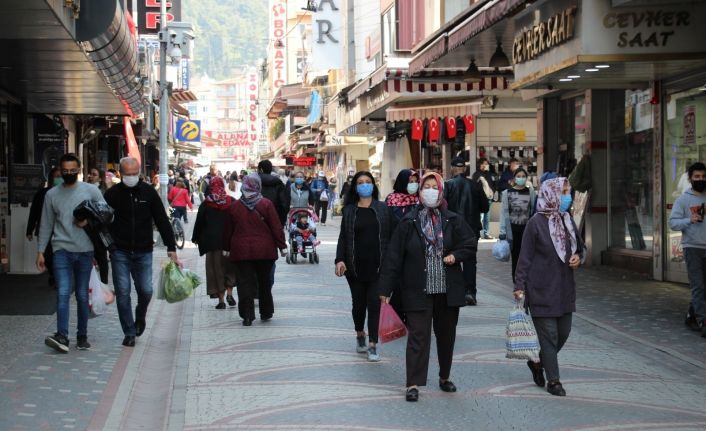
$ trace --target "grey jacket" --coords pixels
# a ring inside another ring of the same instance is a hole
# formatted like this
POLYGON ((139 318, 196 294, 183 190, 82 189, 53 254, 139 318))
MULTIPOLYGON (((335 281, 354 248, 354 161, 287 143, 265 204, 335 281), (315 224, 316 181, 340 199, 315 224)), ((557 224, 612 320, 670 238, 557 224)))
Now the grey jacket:
POLYGON ((290 192, 290 197, 289 208, 306 208, 309 206, 313 205, 314 199, 313 194, 307 185, 303 185, 301 189, 297 189, 295 184, 291 184, 289 192, 290 192))
MULTIPOLYGON (((508 189, 502 191, 501 196, 501 209, 500 216, 499 235, 505 235, 507 241, 512 243, 513 237, 512 230, 510 227, 510 217, 509 200, 507 194, 508 189)), ((529 215, 532 216, 536 207, 536 191, 531 185, 527 185, 530 191, 530 202, 529 215)))

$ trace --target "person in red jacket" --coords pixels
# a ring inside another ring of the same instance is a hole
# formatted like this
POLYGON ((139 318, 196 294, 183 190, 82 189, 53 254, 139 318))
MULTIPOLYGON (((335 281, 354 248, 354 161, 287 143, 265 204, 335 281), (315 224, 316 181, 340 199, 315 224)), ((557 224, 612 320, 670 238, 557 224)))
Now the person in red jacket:
POLYGON ((274 313, 274 308, 270 280, 270 273, 273 265, 277 258, 277 248, 284 257, 287 253, 287 244, 278 214, 272 202, 262 197, 262 185, 260 177, 256 174, 243 177, 241 189, 242 197, 230 207, 224 226, 224 252, 235 265, 236 279, 238 280, 239 312, 245 326, 251 326, 255 318, 254 299, 259 291, 259 312, 262 321, 269 321, 274 313))
POLYGON ((186 207, 193 208, 193 205, 190 198, 189 193, 183 181, 180 179, 176 181, 176 186, 171 189, 168 194, 168 199, 171 205, 175 209, 174 216, 176 218, 183 218, 184 222, 188 223, 186 207))

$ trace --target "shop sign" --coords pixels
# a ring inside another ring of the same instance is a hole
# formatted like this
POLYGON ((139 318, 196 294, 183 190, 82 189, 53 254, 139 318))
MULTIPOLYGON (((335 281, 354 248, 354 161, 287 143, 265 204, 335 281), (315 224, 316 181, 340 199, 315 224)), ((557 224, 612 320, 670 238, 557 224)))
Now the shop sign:
POLYGON ((44 184, 43 173, 43 166, 40 164, 13 164, 11 170, 11 182, 10 186, 11 194, 11 203, 24 204, 31 203, 35 194, 44 184))
POLYGON ((248 118, 247 125, 250 143, 254 144, 258 141, 259 123, 258 100, 258 76, 255 69, 250 69, 247 75, 247 97, 248 95, 247 106, 248 118))
POLYGON ((696 124, 695 105, 688 105, 684 107, 683 124, 683 141, 684 145, 694 145, 696 142, 696 124))
POLYGON ((342 0, 320 0, 313 18, 313 41, 311 61, 313 70, 321 70, 342 69, 342 46, 341 46, 343 26, 339 4, 342 0))
POLYGON ((513 63, 517 64, 534 59, 543 53, 574 38, 576 6, 572 6, 527 29, 525 29, 515 36, 513 46, 513 63))
POLYGON ((315 166, 317 161, 317 157, 298 157, 293 160, 294 167, 295 166, 306 167, 315 166))
POLYGON ((247 131, 204 131, 204 134, 209 137, 220 141, 220 147, 250 147, 251 143, 248 137, 247 131))
MULTIPOLYGON (((133 2, 128 0, 127 4, 128 10, 137 22, 138 31, 140 35, 151 34, 159 34, 161 12, 160 10, 161 4, 160 0, 137 0, 137 13, 135 14, 132 8, 133 2)), ((181 0, 170 0, 166 2, 167 12, 167 22, 177 21, 181 21, 181 0)))
POLYGON ((666 46, 677 28, 689 27, 691 19, 690 11, 682 10, 675 11, 656 9, 654 10, 626 11, 612 11, 606 14, 603 19, 603 26, 607 29, 623 29, 617 34, 616 46, 620 48, 633 47, 662 47, 666 46))
POLYGON ((271 69, 270 78, 271 87, 276 90, 286 84, 287 79, 286 62, 287 27, 286 23, 287 17, 287 3, 283 0, 270 0, 270 28, 269 30, 271 46, 269 64, 271 69))
POLYGON ((179 141, 190 142, 199 142, 201 138, 200 137, 201 132, 200 129, 200 120, 192 120, 180 119, 177 121, 176 128, 175 139, 179 141))
POLYGON ((525 142, 526 140, 526 131, 524 130, 514 130, 510 132, 510 140, 513 142, 525 142))

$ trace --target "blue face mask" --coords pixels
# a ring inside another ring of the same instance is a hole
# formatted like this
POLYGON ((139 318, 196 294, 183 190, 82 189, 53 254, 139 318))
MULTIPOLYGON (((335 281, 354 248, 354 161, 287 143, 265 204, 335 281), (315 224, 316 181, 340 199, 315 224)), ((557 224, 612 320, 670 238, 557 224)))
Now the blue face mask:
POLYGON ((356 186, 356 190, 359 196, 363 198, 367 198, 372 196, 374 188, 372 183, 362 183, 364 184, 359 184, 356 186))
POLYGON ((572 204, 572 196, 569 194, 562 194, 560 198, 560 206, 559 208, 560 212, 567 212, 570 208, 572 204))
POLYGON ((525 186, 527 179, 526 177, 516 177, 514 180, 514 181, 516 185, 521 187, 525 186))
POLYGON ((295 178, 295 184, 300 185, 302 185, 304 183, 304 179, 302 178, 295 178))

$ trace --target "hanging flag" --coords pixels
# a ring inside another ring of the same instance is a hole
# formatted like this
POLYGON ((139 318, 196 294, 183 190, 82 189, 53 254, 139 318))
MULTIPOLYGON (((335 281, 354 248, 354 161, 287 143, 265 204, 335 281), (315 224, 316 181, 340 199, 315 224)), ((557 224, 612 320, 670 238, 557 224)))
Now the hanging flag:
POLYGON ((423 129, 424 131, 423 123, 421 119, 413 119, 411 123, 411 129, 412 127, 411 136, 412 140, 416 140, 418 141, 422 140, 423 136, 423 129))
POLYGON ((471 134, 474 132, 475 128, 474 120, 474 116, 472 114, 468 114, 463 117, 463 120, 465 125, 466 133, 471 134))
POLYGON ((136 159, 140 165, 142 164, 141 159, 141 155, 139 149, 132 127, 129 117, 124 117, 124 128, 128 155, 136 159))
POLYGON ((455 139, 457 134, 456 122, 456 118, 452 116, 451 117, 447 117, 445 118, 446 130, 446 134, 447 138, 451 139, 455 139))
POLYGON ((429 124, 428 129, 429 127, 428 136, 428 140, 432 142, 438 142, 440 137, 440 126, 439 119, 437 118, 433 118, 429 120, 429 124))

